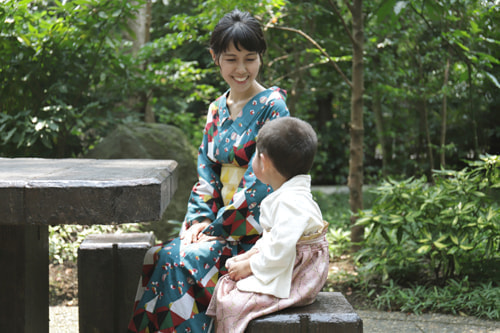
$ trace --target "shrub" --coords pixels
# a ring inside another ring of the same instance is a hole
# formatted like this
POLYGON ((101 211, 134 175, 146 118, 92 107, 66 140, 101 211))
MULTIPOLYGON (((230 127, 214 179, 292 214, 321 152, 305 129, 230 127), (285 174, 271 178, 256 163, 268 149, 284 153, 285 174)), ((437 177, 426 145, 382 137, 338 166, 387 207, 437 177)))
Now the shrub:
POLYGON ((2 25, 2 35, 0 42, 0 156, 22 156, 59 157, 77 156, 83 149, 82 141, 89 145, 113 120, 112 111, 125 109, 123 104, 136 89, 132 85, 141 86, 140 73, 133 57, 127 54, 122 39, 122 31, 127 29, 127 21, 133 17, 140 3, 125 0, 109 1, 86 0, 59 2, 5 0, 0 7, 0 21, 2 25))
POLYGON ((500 157, 487 155, 474 162, 468 162, 469 166, 460 171, 442 170, 434 172, 433 184, 428 183, 425 177, 400 181, 388 180, 374 190, 378 197, 371 209, 364 211, 357 223, 366 227, 366 239, 356 259, 363 265, 359 272, 364 274, 367 279, 394 279, 398 281, 432 280, 443 285, 452 278, 462 276, 475 262, 497 258, 500 244, 500 207, 497 201, 493 200, 500 186, 500 157))

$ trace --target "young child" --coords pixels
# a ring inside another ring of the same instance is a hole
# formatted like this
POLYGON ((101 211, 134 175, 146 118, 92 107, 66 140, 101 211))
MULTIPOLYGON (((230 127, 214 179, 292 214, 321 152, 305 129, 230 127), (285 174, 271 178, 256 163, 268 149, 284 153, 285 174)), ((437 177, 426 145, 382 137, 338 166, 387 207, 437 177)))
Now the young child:
POLYGON ((252 249, 227 261, 228 274, 222 277, 216 285, 213 296, 206 313, 210 316, 216 317, 216 332, 243 332, 252 319, 289 307, 307 305, 312 303, 326 281, 329 262, 328 244, 325 235, 328 224, 323 221, 321 212, 310 191, 311 179, 308 173, 312 165, 317 146, 317 136, 309 124, 297 118, 287 117, 267 122, 258 134, 256 155, 252 165, 255 175, 261 182, 271 185, 274 191, 262 201, 260 223, 264 233, 252 249))

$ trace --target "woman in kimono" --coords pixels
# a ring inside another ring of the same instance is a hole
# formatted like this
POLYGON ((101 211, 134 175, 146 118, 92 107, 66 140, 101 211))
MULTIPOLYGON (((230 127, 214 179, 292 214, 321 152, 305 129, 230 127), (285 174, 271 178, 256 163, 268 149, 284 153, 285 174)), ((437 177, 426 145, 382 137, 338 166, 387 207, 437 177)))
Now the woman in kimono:
POLYGON ((205 313, 219 277, 227 273, 225 263, 227 259, 250 250, 263 232, 259 224, 260 203, 273 189, 257 180, 251 166, 255 150, 257 133, 265 122, 290 115, 285 102, 286 92, 276 87, 266 88, 256 81, 267 45, 259 22, 249 14, 235 10, 223 16, 213 31, 210 42, 210 53, 229 89, 209 106, 208 114, 202 142, 199 148, 197 167, 199 179, 192 190, 180 237, 150 249, 144 259, 143 272, 137 293, 133 316, 129 325, 129 332, 211 332, 212 320, 205 313))

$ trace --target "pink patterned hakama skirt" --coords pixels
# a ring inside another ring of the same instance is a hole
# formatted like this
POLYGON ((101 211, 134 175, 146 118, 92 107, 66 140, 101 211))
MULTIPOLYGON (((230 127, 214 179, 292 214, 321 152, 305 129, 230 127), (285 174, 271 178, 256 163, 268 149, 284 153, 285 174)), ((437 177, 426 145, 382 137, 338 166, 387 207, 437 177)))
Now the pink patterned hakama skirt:
POLYGON ((289 307, 309 305, 314 302, 317 295, 321 290, 327 278, 329 265, 329 257, 328 244, 325 238, 326 229, 320 237, 309 240, 299 241, 296 246, 297 252, 292 278, 290 296, 283 299, 270 295, 237 290, 236 281, 231 280, 227 274, 218 280, 212 299, 206 312, 208 316, 216 317, 216 333, 242 333, 252 319, 282 310, 289 307))

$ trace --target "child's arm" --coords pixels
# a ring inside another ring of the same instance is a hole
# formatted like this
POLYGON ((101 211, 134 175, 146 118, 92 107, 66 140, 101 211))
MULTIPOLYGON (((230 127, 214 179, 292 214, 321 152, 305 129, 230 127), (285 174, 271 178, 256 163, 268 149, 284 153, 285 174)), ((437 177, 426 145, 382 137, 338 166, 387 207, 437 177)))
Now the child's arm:
POLYGON ((247 259, 248 259, 255 254, 258 253, 258 249, 254 246, 253 248, 246 252, 229 259, 230 260, 234 262, 241 261, 247 259))

